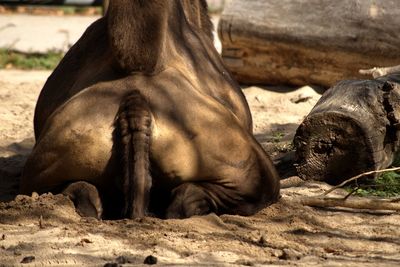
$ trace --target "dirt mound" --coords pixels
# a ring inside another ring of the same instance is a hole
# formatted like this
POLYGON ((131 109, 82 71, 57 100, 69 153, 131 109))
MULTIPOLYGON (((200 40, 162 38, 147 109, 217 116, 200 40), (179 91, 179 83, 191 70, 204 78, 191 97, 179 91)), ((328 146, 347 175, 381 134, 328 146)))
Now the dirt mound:
POLYGON ((31 197, 22 195, 17 195, 14 201, 0 203, 0 223, 5 224, 25 224, 36 220, 41 228, 43 225, 43 221, 46 221, 46 224, 52 224, 76 222, 80 220, 79 216, 75 211, 72 201, 62 195, 54 195, 50 193, 39 196, 38 194, 34 193, 31 197))

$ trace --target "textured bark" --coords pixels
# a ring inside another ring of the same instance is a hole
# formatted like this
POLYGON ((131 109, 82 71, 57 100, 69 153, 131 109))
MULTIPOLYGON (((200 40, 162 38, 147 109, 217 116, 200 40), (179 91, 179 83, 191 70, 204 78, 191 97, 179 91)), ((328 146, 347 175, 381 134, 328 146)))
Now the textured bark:
POLYGON ((390 201, 390 200, 359 198, 344 199, 336 198, 309 197, 303 197, 296 200, 304 205, 316 207, 326 208, 331 207, 340 207, 356 209, 379 210, 383 210, 400 211, 400 203, 390 201))
POLYGON ((359 69, 367 69, 376 66, 389 66, 398 65, 400 61, 400 38, 398 38, 398 25, 400 25, 400 7, 397 0, 339 0, 335 1, 325 0, 232 0, 226 7, 222 15, 219 26, 219 32, 223 49, 222 54, 227 66, 241 83, 293 84, 297 85, 312 84, 331 86, 341 80, 363 77, 359 74, 359 69))
POLYGON ((324 181, 333 184, 337 184, 351 177, 364 172, 387 168, 399 154, 400 146, 399 142, 400 136, 400 74, 393 74, 373 80, 351 80, 341 82, 327 91, 298 128, 294 141, 296 149, 296 167, 300 178, 324 181))
POLYGON ((365 70, 359 70, 360 74, 367 75, 372 75, 374 79, 375 78, 376 78, 390 74, 396 73, 400 72, 400 65, 396 66, 390 67, 375 67, 371 69, 365 70))

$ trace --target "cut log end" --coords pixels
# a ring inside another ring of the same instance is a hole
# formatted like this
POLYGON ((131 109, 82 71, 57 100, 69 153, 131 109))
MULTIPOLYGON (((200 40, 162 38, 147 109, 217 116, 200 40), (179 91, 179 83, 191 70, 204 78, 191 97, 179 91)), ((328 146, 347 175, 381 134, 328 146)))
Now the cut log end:
POLYGON ((367 170, 373 170, 375 166, 373 151, 367 135, 364 129, 349 116, 335 112, 317 113, 307 118, 302 124, 297 131, 295 139, 297 169, 299 177, 306 180, 315 180, 324 181, 330 184, 337 184, 351 177, 367 170))

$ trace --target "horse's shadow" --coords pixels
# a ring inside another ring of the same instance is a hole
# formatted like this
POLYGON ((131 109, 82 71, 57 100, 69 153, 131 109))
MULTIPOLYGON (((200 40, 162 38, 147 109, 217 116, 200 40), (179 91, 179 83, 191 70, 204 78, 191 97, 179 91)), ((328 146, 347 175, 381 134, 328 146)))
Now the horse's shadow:
POLYGON ((294 165, 295 161, 295 153, 292 141, 295 135, 297 129, 299 125, 295 123, 288 123, 284 124, 271 124, 271 129, 277 129, 279 130, 261 133, 254 135, 257 140, 263 147, 270 156, 282 180, 298 174, 294 165), (277 136, 274 136, 274 132, 281 134, 277 136))
POLYGON ((22 141, 18 143, 13 143, 5 147, 0 147, 0 202, 5 202, 13 200, 18 193, 19 189, 19 182, 23 167, 29 154, 31 151, 34 144, 33 138, 29 138, 22 141))

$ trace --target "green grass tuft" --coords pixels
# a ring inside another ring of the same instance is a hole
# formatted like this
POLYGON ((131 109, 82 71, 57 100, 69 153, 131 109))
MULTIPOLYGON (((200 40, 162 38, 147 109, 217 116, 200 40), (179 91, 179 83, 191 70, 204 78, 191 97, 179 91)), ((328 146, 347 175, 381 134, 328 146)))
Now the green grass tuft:
POLYGON ((57 7, 58 9, 62 11, 64 15, 101 15, 102 13, 102 8, 100 7, 94 7, 76 6, 65 6, 63 7, 57 7))
POLYGON ((46 54, 41 54, 35 53, 29 54, 16 52, 5 49, 0 49, 0 69, 13 69, 34 70, 32 69, 41 70, 50 70, 54 69, 63 57, 63 53, 59 52, 49 52, 46 54))
POLYGON ((400 196, 400 173, 395 172, 387 172, 383 174, 376 179, 375 180, 371 179, 357 182, 345 188, 346 190, 350 192, 356 188, 355 195, 362 196, 374 196, 387 198, 392 197, 396 197, 400 196))
POLYGON ((277 131, 278 132, 274 132, 272 135, 272 140, 274 143, 278 143, 282 141, 283 137, 285 137, 285 133, 277 131))

